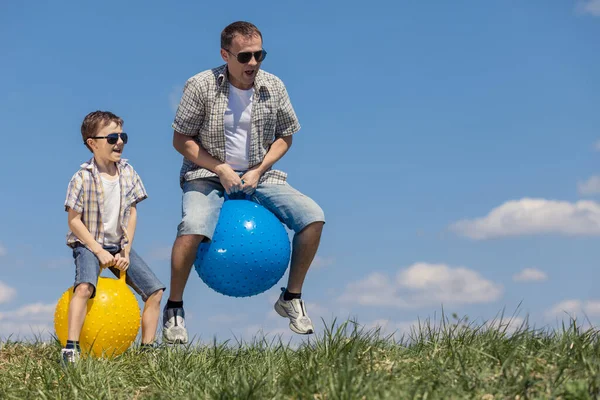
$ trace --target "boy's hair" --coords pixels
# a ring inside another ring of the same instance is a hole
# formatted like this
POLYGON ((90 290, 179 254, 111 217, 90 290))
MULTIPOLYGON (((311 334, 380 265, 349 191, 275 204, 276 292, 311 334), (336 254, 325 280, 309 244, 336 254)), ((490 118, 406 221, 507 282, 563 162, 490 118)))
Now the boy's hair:
POLYGON ((90 113, 85 117, 81 126, 81 132, 84 143, 89 150, 93 151, 87 143, 87 139, 96 136, 97 132, 101 129, 113 122, 118 126, 121 127, 123 126, 123 119, 112 113, 107 111, 95 111, 90 113))
POLYGON ((225 27, 221 34, 221 48, 225 49, 229 49, 231 45, 233 39, 237 34, 247 37, 251 37, 257 35, 262 39, 262 34, 256 26, 249 22, 241 21, 237 21, 225 27))

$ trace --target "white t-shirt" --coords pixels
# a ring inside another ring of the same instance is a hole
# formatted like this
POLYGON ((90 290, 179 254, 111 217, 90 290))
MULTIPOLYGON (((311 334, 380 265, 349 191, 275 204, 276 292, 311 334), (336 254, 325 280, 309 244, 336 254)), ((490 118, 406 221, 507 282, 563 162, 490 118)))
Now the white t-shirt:
POLYGON ((229 83, 229 90, 228 105, 224 117, 224 125, 226 141, 226 145, 225 149, 226 155, 226 163, 230 165, 235 171, 245 171, 249 168, 248 156, 251 133, 251 114, 254 89, 244 90, 238 89, 229 83))
POLYGON ((121 189, 119 179, 110 180, 101 176, 103 187, 104 199, 103 222, 105 237, 104 245, 120 245, 122 236, 123 233, 119 223, 121 189))

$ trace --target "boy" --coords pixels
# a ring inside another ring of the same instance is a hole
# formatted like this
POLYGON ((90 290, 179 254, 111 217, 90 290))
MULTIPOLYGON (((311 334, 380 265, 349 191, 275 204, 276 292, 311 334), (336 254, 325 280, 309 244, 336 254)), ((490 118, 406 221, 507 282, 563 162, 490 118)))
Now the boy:
POLYGON ((92 159, 82 165, 70 180, 64 208, 68 213, 68 224, 67 245, 72 248, 76 269, 73 298, 70 303, 68 318, 68 338, 66 347, 61 351, 64 363, 75 363, 80 356, 79 338, 86 315, 87 300, 95 296, 97 281, 101 268, 108 268, 117 276, 127 270, 126 282, 140 295, 145 303, 142 319, 142 348, 153 347, 160 311, 160 304, 165 287, 132 248, 137 219, 136 204, 148 197, 142 182, 133 167, 120 157, 129 137, 122 130, 123 120, 111 112, 95 111, 86 116, 81 127, 83 142, 93 154, 92 159))

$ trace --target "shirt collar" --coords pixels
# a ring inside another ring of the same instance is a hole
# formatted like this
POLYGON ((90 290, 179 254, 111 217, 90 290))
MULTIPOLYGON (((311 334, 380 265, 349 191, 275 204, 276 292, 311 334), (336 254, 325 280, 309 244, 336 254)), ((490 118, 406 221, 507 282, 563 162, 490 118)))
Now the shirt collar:
MULTIPOLYGON (((90 160, 80 165, 81 169, 86 169, 92 171, 96 168, 97 168, 96 165, 94 157, 93 156, 90 160)), ((120 171, 125 164, 126 164, 128 160, 126 159, 121 158, 117 163, 117 167, 120 171)))
MULTIPOLYGON (((227 68, 227 64, 225 64, 219 68, 219 73, 217 77, 217 85, 222 88, 228 82, 227 73, 228 72, 227 68)), ((264 73, 260 68, 257 73, 256 77, 254 81, 254 87, 255 91, 260 91, 261 87, 265 86, 264 73)))

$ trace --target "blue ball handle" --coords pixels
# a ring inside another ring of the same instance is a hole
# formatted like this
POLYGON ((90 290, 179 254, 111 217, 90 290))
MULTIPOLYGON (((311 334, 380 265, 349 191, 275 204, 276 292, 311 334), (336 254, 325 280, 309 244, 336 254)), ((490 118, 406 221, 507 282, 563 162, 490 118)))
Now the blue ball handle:
MULTIPOLYGON (((224 190, 224 195, 225 201, 232 200, 233 200, 242 199, 237 196, 234 196, 232 199, 224 190)), ((245 193, 243 194, 245 195, 243 199, 247 200, 251 200, 251 196, 245 193)))

